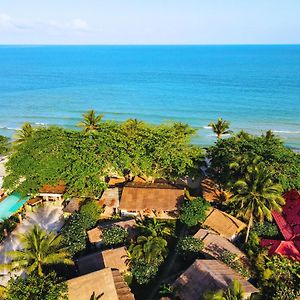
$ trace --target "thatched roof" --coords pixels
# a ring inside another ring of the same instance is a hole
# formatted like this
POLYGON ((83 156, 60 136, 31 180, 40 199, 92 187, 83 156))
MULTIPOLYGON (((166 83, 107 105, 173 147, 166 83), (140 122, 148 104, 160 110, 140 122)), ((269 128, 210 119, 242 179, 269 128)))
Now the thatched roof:
POLYGON ((109 186, 118 186, 124 184, 126 181, 127 180, 123 177, 119 178, 115 177, 110 177, 108 183, 109 186))
POLYGON ((225 238, 209 230, 201 229, 194 235, 194 239, 195 238, 202 240, 204 244, 204 247, 202 251, 212 257, 218 259, 220 256, 224 251, 225 250, 230 252, 234 254, 239 258, 245 257, 245 255, 242 251, 229 241, 225 238))
POLYGON ((216 291, 221 289, 225 290, 229 287, 234 279, 238 280, 241 284, 244 290, 246 300, 253 293, 259 292, 252 284, 251 284, 235 271, 223 263, 216 260, 197 260, 175 281, 174 286, 178 288, 177 296, 183 300, 198 300, 205 292, 210 291, 216 291))
POLYGON ((41 193, 48 194, 64 194, 66 190, 66 188, 65 184, 61 181, 56 185, 54 185, 46 184, 40 188, 39 192, 41 193))
POLYGON ((229 198, 230 194, 228 191, 221 190, 217 185, 212 179, 207 178, 201 181, 201 185, 203 197, 206 201, 211 202, 222 202, 229 198))
POLYGON ((134 183, 124 186, 122 194, 120 204, 120 209, 130 211, 142 211, 147 209, 149 210, 176 211, 178 208, 184 197, 184 190, 178 189, 172 185, 162 184, 141 184, 134 183))
POLYGON ((68 296, 69 300, 88 300, 95 293, 96 297, 102 294, 101 300, 134 300, 134 297, 129 288, 118 271, 116 270, 111 270, 110 268, 106 268, 101 270, 78 277, 67 281, 68 287, 68 296))
POLYGON ((101 242, 102 238, 102 231, 103 229, 114 225, 115 226, 119 226, 127 230, 129 235, 129 237, 133 237, 134 233, 134 228, 136 224, 136 221, 133 219, 129 219, 131 220, 127 220, 115 222, 114 223, 110 222, 107 225, 103 224, 100 226, 98 226, 88 231, 87 232, 88 238, 90 243, 97 243, 101 242))
POLYGON ((118 208, 119 206, 119 190, 116 186, 116 188, 109 188, 103 192, 103 193, 99 201, 100 206, 101 205, 104 205, 109 207, 118 208))
POLYGON ((39 197, 35 197, 30 199, 25 203, 30 205, 33 206, 37 204, 42 202, 42 198, 39 197))
POLYGON ((73 213, 77 211, 79 211, 81 199, 75 198, 73 199, 71 199, 65 207, 64 206, 63 212, 69 213, 73 213))
POLYGON ((117 269, 122 273, 128 270, 128 267, 125 262, 126 260, 127 253, 125 247, 118 247, 120 248, 106 250, 102 252, 102 256, 105 268, 106 267, 113 268, 113 269, 117 269))
POLYGON ((222 211, 215 208, 212 208, 209 212, 207 217, 203 224, 204 226, 208 226, 209 227, 224 237, 230 240, 234 238, 237 234, 245 228, 246 228, 246 224, 234 217, 222 211))
POLYGON ((76 260, 76 264, 80 274, 82 275, 97 271, 101 269, 106 268, 118 269, 121 273, 126 272, 128 268, 125 263, 127 254, 125 247, 118 247, 120 248, 106 250, 104 251, 100 251, 81 257, 76 260))

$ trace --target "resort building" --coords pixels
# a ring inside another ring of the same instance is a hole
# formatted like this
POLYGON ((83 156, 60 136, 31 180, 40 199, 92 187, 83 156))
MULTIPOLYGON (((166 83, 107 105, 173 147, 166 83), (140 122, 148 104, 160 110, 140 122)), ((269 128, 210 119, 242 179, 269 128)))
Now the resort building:
POLYGON ((158 219, 175 219, 178 215, 178 209, 184 198, 184 190, 169 184, 151 183, 136 183, 132 182, 127 184, 123 189, 119 208, 123 216, 140 216, 155 217, 158 219))
POLYGON ((78 198, 73 198, 68 201, 63 209, 63 212, 65 216, 68 216, 74 213, 79 211, 81 202, 82 202, 82 199, 78 198))
POLYGON ((211 291, 226 290, 232 284, 233 280, 238 280, 241 284, 244 291, 244 296, 246 300, 253 294, 259 291, 250 283, 235 271, 223 263, 216 260, 203 260, 198 259, 175 281, 174 286, 176 290, 176 295, 179 299, 184 300, 198 300, 205 292, 211 291))
POLYGON ((43 198, 43 200, 50 201, 48 200, 57 201, 55 200, 62 201, 63 199, 63 194, 65 193, 66 189, 66 187, 63 182, 60 182, 56 185, 51 185, 47 184, 42 187, 39 191, 38 196, 43 198))
POLYGON ((120 201, 120 194, 121 192, 119 188, 117 187, 113 187, 115 188, 109 188, 104 191, 99 201, 99 205, 104 207, 104 211, 101 215, 102 218, 110 218, 113 214, 118 212, 120 201))
POLYGON ((222 211, 215 208, 211 208, 203 224, 203 226, 207 226, 208 227, 222 236, 229 240, 234 240, 241 231, 245 228, 246 228, 246 224, 231 215, 228 214, 222 211))
POLYGON ((110 249, 103 251, 94 253, 81 257, 75 261, 80 275, 82 275, 97 271, 106 268, 118 269, 120 273, 124 273, 129 269, 125 262, 127 256, 126 247, 120 247, 115 249, 110 249))
POLYGON ((202 252, 211 258, 219 259, 224 251, 228 251, 233 254, 236 255, 236 259, 241 259, 246 260, 246 255, 238 248, 235 245, 225 238, 214 232, 210 230, 202 229, 200 229, 193 237, 202 240, 204 244, 204 249, 203 247, 202 252))
POLYGON ((206 201, 211 202, 220 203, 225 201, 230 197, 230 193, 227 191, 221 190, 219 186, 217 185, 215 181, 209 178, 205 178, 205 179, 201 181, 201 188, 203 197, 206 201))
POLYGON ((295 190, 292 190, 284 194, 285 204, 282 208, 282 212, 280 213, 273 211, 272 214, 275 221, 284 239, 285 240, 277 240, 261 239, 261 246, 269 248, 269 255, 277 254, 285 256, 289 258, 294 259, 300 261, 300 196, 299 192, 295 190))
POLYGON ((113 226, 118 226, 123 228, 127 230, 130 239, 134 237, 135 233, 134 229, 136 225, 136 223, 135 219, 130 219, 128 220, 121 221, 115 222, 108 222, 105 224, 102 223, 101 226, 98 226, 88 231, 87 232, 88 238, 90 243, 97 247, 99 247, 102 243, 102 233, 104 228, 107 228, 113 226))
POLYGON ((111 188, 115 187, 119 187, 123 186, 126 182, 126 179, 123 177, 110 177, 108 182, 108 186, 111 188))
POLYGON ((106 268, 101 270, 68 280, 67 282, 68 290, 68 300, 85 300, 92 299, 92 296, 101 297, 101 300, 134 300, 134 296, 118 270, 113 270, 110 268, 106 268))

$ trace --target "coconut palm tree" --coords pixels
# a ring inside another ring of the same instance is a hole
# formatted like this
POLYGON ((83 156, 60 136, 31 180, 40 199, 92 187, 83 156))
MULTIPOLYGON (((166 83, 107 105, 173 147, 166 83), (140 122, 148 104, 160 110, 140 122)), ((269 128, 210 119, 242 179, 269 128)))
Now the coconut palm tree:
POLYGON ((137 133, 139 129, 143 127, 146 124, 142 121, 138 120, 136 118, 134 119, 129 119, 124 122, 123 125, 122 125, 125 131, 126 135, 131 136, 137 133))
POLYGON ((18 144, 22 143, 32 136, 34 132, 34 128, 32 126, 29 122, 25 122, 17 132, 16 131, 15 138, 16 138, 15 143, 18 144))
POLYGON ((145 219, 137 221, 137 228, 150 235, 155 236, 165 237, 173 235, 172 234, 172 230, 171 225, 166 222, 162 221, 159 221, 155 218, 145 218, 145 219))
POLYGON ((207 125, 210 127, 212 127, 213 132, 216 134, 218 139, 219 139, 223 136, 222 135, 231 133, 233 131, 229 130, 230 123, 228 121, 224 120, 221 118, 219 118, 216 123, 214 123, 212 122, 207 125))
POLYGON ((97 115, 95 111, 96 110, 90 110, 85 113, 83 113, 83 121, 79 122, 77 126, 82 127, 84 132, 87 133, 96 133, 99 128, 99 126, 104 115, 102 114, 97 115))
POLYGON ((216 292, 208 292, 204 295, 203 299, 206 300, 243 300, 244 298, 244 292, 243 288, 241 284, 238 280, 233 280, 233 281, 230 287, 225 291, 221 290, 216 292))
POLYGON ((131 255, 131 259, 134 260, 143 260, 148 263, 155 263, 163 261, 167 254, 167 241, 161 237, 153 236, 139 236, 137 239, 137 243, 136 245, 132 244, 129 248, 129 251, 131 255))
POLYGON ((5 254, 11 258, 11 263, 0 265, 0 269, 5 269, 10 271, 19 270, 25 270, 27 274, 36 273, 40 276, 44 276, 44 267, 51 265, 62 264, 72 265, 73 263, 67 250, 67 249, 62 247, 62 236, 51 232, 49 233, 39 227, 36 225, 26 233, 20 235, 19 240, 23 248, 22 250, 7 251, 5 254))
POLYGON ((248 166, 243 178, 240 179, 233 183, 232 189, 233 195, 230 197, 229 202, 238 216, 245 218, 248 222, 246 238, 246 242, 248 240, 250 229, 253 224, 253 220, 257 220, 263 222, 265 218, 270 221, 272 220, 271 210, 281 211, 281 207, 285 202, 283 196, 282 198, 283 189, 281 185, 273 182, 272 178, 272 174, 263 162, 259 162, 248 166))

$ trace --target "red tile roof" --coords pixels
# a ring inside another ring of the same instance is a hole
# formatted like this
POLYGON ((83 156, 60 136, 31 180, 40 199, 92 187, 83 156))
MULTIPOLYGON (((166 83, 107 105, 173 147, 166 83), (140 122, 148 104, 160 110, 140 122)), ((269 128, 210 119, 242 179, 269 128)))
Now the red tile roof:
POLYGON ((300 239, 300 195, 297 190, 292 190, 284 194, 284 196, 286 203, 282 208, 282 213, 280 214, 276 212, 272 213, 275 221, 277 224, 282 234, 287 241, 289 240, 300 239))
POLYGON ((294 243, 293 241, 286 241, 274 240, 262 239, 260 243, 262 245, 261 246, 269 248, 269 255, 271 256, 275 254, 277 254, 290 258, 300 261, 300 255, 299 248, 297 250, 297 246, 300 246, 299 242, 294 243))

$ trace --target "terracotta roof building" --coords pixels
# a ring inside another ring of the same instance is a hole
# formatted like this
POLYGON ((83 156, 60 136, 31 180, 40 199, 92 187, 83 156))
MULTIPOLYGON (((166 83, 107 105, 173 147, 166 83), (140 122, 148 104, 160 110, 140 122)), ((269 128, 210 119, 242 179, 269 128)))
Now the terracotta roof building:
POLYGON ((62 200, 62 197, 66 190, 66 187, 62 181, 61 180, 58 184, 54 185, 46 184, 40 188, 38 195, 38 196, 42 197, 46 200, 62 200))
POLYGON ((105 268, 117 269, 122 273, 128 270, 128 267, 125 263, 127 254, 125 247, 118 247, 120 248, 111 249, 94 253, 81 257, 76 260, 76 264, 81 275, 87 274, 105 268))
POLYGON ((243 258, 247 257, 246 256, 242 251, 229 241, 225 238, 219 235, 212 231, 204 229, 200 229, 193 237, 202 240, 204 244, 204 248, 202 250, 204 253, 213 258, 219 259, 221 255, 224 251, 228 251, 236 255, 237 259, 243 258))
POLYGON ((231 215, 228 214, 222 211, 215 208, 212 208, 209 212, 203 224, 203 225, 208 227, 218 233, 222 236, 230 240, 233 240, 245 227, 246 229, 246 224, 231 215))
POLYGON ((205 292, 210 291, 226 290, 231 284, 235 279, 239 281, 244 289, 245 299, 249 298, 253 294, 259 291, 251 284, 235 271, 223 263, 216 260, 200 260, 198 259, 175 281, 174 286, 177 291, 177 297, 182 300, 199 300, 205 292))
POLYGON ((68 300, 86 300, 91 299, 93 293, 96 297, 102 295, 100 300, 134 300, 134 296, 131 292, 129 287, 124 281, 118 270, 113 270, 109 268, 106 268, 101 270, 68 280, 67 282, 68 288, 68 300))
POLYGON ((184 189, 179 189, 171 185, 158 183, 154 184, 131 183, 124 186, 120 202, 120 210, 123 215, 135 215, 140 214, 147 215, 148 217, 167 218, 171 218, 176 216, 179 206, 184 198, 184 189))

